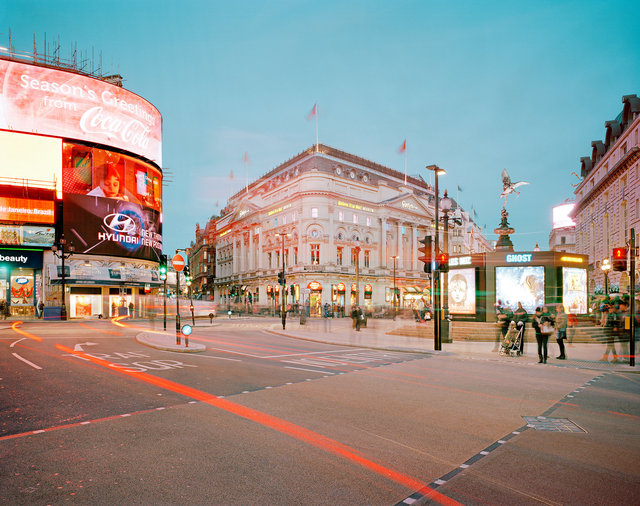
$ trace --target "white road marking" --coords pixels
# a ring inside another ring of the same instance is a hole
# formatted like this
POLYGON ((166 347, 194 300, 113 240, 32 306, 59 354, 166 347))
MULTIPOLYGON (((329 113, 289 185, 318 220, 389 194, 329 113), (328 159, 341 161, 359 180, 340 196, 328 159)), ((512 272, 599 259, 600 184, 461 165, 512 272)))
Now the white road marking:
POLYGON ((10 346, 12 348, 18 343, 23 340, 28 339, 26 338, 22 338, 12 343, 10 346))
POLYGON ((283 366, 286 368, 300 370, 318 373, 321 374, 326 374, 326 371, 320 371, 308 369, 301 368, 288 366, 283 366))
MULTIPOLYGON (((294 356, 299 356, 319 354, 341 353, 354 351, 352 348, 347 350, 333 350, 314 352, 306 352, 290 354, 274 355, 261 357, 264 358, 280 358, 294 356)), ((355 350, 360 350, 359 348, 355 350)))
POLYGON ((198 354, 199 353, 195 353, 191 355, 193 356, 191 357, 203 357, 215 359, 230 361, 241 362, 242 360, 215 356, 198 354))
POLYGON ((39 366, 22 357, 16 353, 12 353, 12 355, 13 355, 20 360, 34 368, 40 370, 43 368, 39 366))

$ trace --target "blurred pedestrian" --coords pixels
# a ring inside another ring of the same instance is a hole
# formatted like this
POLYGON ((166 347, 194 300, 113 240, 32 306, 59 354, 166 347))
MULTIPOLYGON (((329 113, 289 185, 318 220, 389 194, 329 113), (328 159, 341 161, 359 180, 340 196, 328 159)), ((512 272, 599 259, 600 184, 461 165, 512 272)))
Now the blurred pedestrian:
POLYGON ((566 358, 564 341, 566 338, 567 327, 568 321, 568 317, 564 310, 563 304, 557 304, 556 309, 555 325, 556 329, 556 339, 560 350, 560 354, 556 359, 565 360, 566 358))
POLYGON ((569 345, 572 345, 578 323, 577 315, 574 313, 569 313, 568 316, 568 339, 569 345))

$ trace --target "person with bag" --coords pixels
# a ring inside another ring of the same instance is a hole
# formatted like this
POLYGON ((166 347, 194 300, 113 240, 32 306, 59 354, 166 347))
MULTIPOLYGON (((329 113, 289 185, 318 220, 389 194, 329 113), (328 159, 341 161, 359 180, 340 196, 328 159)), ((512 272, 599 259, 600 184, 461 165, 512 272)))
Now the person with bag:
POLYGON ((556 330, 556 339, 560 350, 560 354, 556 359, 564 360, 566 359, 564 341, 566 338, 567 327, 568 321, 568 317, 564 310, 563 304, 559 304, 556 306, 557 310, 555 322, 556 330))
POLYGON ((533 326, 538 347, 539 363, 547 363, 548 353, 548 338, 553 332, 552 319, 545 307, 545 312, 544 313, 540 307, 536 307, 535 314, 532 321, 532 326, 533 326))
POLYGON ((528 320, 528 315, 526 310, 519 301, 517 304, 517 308, 513 314, 516 324, 517 328, 521 333, 520 337, 520 341, 518 355, 523 355, 524 351, 525 331, 525 327, 528 320))

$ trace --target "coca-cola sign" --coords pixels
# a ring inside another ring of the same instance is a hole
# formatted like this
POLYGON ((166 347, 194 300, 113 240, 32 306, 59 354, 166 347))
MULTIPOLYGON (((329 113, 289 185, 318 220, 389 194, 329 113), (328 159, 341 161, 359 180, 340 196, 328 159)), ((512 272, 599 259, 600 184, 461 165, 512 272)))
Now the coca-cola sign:
POLYGON ((97 79, 71 72, 0 59, 0 129, 42 134, 70 139, 84 140, 119 148, 147 158, 162 166, 162 119, 158 110, 148 102, 132 92, 97 79))

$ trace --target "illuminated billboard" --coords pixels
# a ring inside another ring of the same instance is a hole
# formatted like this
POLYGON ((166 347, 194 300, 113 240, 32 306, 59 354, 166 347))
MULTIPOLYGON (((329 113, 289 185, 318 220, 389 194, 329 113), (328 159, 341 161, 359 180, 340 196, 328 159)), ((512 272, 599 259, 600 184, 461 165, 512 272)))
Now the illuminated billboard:
POLYGON ((67 240, 73 242, 76 253, 108 255, 140 258, 157 262, 162 252, 161 215, 159 211, 124 200, 87 195, 64 194, 64 233, 67 240))
POLYGON ((161 166, 162 119, 158 110, 146 100, 131 92, 115 85, 77 73, 0 59, 0 130, 10 130, 99 143, 122 149, 149 159, 161 166))
POLYGON ((563 285, 563 302, 566 312, 577 314, 587 314, 587 273, 586 269, 562 267, 563 285))
POLYGON ((53 224, 55 220, 54 211, 54 201, 18 198, 0 197, 0 220, 6 221, 53 224))
POLYGON ((553 225, 553 229, 575 226, 575 222, 571 219, 570 214, 573 210, 575 206, 574 202, 554 207, 552 211, 553 225))
POLYGON ((502 306, 507 306, 514 310, 517 308, 517 303, 520 302, 530 315, 535 312, 535 308, 544 305, 544 290, 545 282, 544 267, 540 266, 515 266, 513 267, 496 267, 496 300, 502 301, 502 306))
POLYGON ((475 268, 469 268, 467 269, 458 269, 449 271, 448 276, 448 304, 449 312, 455 314, 475 314, 476 310, 475 289, 475 268))
POLYGON ((18 225, 8 225, 0 224, 0 244, 4 245, 19 246, 37 246, 44 247, 53 245, 55 238, 55 227, 18 225))
POLYGON ((154 209, 158 212, 162 212, 162 172, 150 164, 142 162, 132 157, 111 151, 87 146, 75 143, 65 142, 63 146, 62 162, 63 168, 63 190, 65 194, 71 193, 111 198, 130 202, 154 209))

